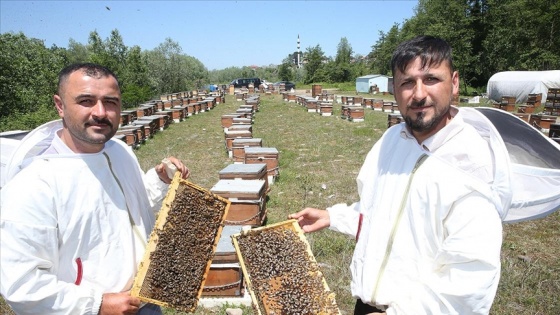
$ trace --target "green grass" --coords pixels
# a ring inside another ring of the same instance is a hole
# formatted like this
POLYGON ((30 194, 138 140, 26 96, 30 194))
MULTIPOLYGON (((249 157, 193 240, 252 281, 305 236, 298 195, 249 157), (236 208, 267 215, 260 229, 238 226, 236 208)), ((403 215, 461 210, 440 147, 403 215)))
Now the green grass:
MULTIPOLYGON (((340 118, 340 106, 335 105, 333 116, 323 117, 316 113, 308 113, 306 109, 294 103, 283 102, 278 95, 270 96, 262 95, 260 109, 256 114, 253 129, 253 137, 263 139, 263 146, 278 148, 280 177, 271 187, 267 204, 268 224, 285 220, 288 214, 300 210, 306 206, 322 208, 338 203, 349 203, 357 199, 355 179, 367 152, 387 128, 387 114, 366 109, 365 122, 351 122, 340 118)), ((505 226, 502 254, 502 276, 496 299, 490 314, 502 315, 519 314, 560 314, 560 262, 558 255, 560 240, 560 211, 544 219, 505 226)), ((136 152, 143 169, 148 169, 170 154, 181 159, 190 167, 192 174, 190 180, 202 187, 209 189, 219 180, 217 172, 233 162, 227 155, 223 130, 221 126, 221 115, 235 112, 242 102, 236 102, 231 96, 227 96, 226 101, 210 111, 190 117, 185 121, 172 125, 140 147, 136 152)), ((307 235, 316 259, 320 263, 329 287, 335 292, 342 314, 352 314, 354 301, 350 293, 350 283, 349 266, 354 246, 354 240, 331 231, 327 230, 307 235)), ((198 308, 195 314, 225 314, 226 306, 214 309, 198 308)), ((243 307, 244 314, 252 314, 251 307, 243 307)), ((164 314, 182 314, 167 308, 164 314)))

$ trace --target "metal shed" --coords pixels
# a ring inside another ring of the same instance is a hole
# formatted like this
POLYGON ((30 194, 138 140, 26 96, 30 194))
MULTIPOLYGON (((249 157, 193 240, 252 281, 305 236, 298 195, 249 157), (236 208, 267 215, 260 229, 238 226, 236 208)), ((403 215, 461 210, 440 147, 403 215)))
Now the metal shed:
POLYGON ((356 92, 366 93, 370 92, 370 87, 377 86, 380 92, 388 92, 393 94, 393 78, 385 75, 378 74, 374 74, 370 75, 367 75, 356 78, 356 92))

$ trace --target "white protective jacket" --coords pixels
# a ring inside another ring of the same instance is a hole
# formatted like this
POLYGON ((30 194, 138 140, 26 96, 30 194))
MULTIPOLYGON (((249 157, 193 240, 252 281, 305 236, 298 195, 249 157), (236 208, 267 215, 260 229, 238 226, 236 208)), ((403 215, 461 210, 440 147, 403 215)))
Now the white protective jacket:
POLYGON ((130 289, 139 263, 143 256, 146 242, 155 221, 154 211, 158 210, 167 188, 153 169, 144 174, 132 150, 121 141, 109 140, 101 152, 93 154, 35 155, 49 144, 55 132, 63 126, 58 120, 44 125, 31 132, 16 151, 8 170, 8 181, 1 191, 1 219, 0 224, 1 256, 1 293, 17 314, 97 314, 101 305, 103 293, 125 291, 130 289))
POLYGON ((507 153, 493 131, 481 132, 464 123, 462 117, 465 113, 461 108, 451 123, 439 132, 436 139, 428 139, 421 146, 407 131, 404 123, 391 127, 374 146, 367 156, 357 179, 360 201, 348 206, 342 203, 328 208, 331 220, 331 229, 357 237, 357 243, 350 268, 352 279, 351 288, 353 296, 369 304, 385 307, 387 314, 488 314, 498 286, 500 273, 500 251, 502 239, 502 218, 507 211, 512 196, 508 194, 509 176, 507 153), (482 179, 490 178, 491 183, 482 179))

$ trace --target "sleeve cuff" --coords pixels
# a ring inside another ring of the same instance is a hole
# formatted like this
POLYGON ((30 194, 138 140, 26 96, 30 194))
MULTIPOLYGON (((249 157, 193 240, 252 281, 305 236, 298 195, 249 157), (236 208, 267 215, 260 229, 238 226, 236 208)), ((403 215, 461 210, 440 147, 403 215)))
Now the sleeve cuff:
POLYGON ((355 237, 358 229, 359 221, 359 212, 355 209, 358 209, 358 203, 355 203, 350 206, 343 204, 337 204, 333 206, 326 209, 329 213, 330 223, 329 229, 355 237))
POLYGON ((92 307, 91 314, 93 315, 97 315, 100 313, 100 309, 102 302, 103 298, 103 294, 100 292, 95 292, 94 294, 92 307))

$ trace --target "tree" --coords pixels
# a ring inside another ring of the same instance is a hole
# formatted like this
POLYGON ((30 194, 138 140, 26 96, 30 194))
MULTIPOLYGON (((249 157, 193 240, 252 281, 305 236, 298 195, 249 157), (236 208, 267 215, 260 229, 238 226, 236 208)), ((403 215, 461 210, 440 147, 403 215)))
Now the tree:
POLYGON ((401 41, 401 37, 399 28, 399 24, 395 23, 387 33, 382 32, 384 31, 379 31, 379 38, 377 42, 372 46, 372 51, 368 56, 370 63, 371 67, 371 71, 376 74, 391 75, 392 71, 390 64, 393 52, 401 41))
POLYGON ((0 34, 0 66, 2 70, 0 74, 0 127, 2 131, 16 129, 31 129, 41 124, 57 117, 52 101, 52 96, 56 91, 58 73, 63 66, 64 59, 60 49, 55 48, 51 51, 45 47, 42 40, 27 37, 21 32, 16 34, 12 33, 0 34))
POLYGON ((342 37, 337 47, 337 53, 333 65, 329 65, 330 70, 329 72, 330 82, 347 82, 353 80, 355 76, 351 65, 352 59, 353 50, 346 37, 342 37))
POLYGON ((178 92, 196 88, 199 88, 201 84, 207 81, 208 77, 208 72, 204 65, 196 58, 183 54, 181 46, 170 38, 166 38, 164 42, 159 45, 152 51, 148 51, 144 54, 146 59, 148 70, 148 77, 151 85, 155 87, 156 92, 160 94, 178 92))
POLYGON ((147 64, 142 55, 142 52, 139 46, 133 46, 129 51, 127 55, 125 65, 119 78, 122 82, 121 86, 123 106, 126 108, 136 106, 143 102, 152 98, 155 93, 155 87, 150 86, 148 76, 147 64))
POLYGON ((292 61, 293 57, 292 55, 288 55, 283 61, 281 65, 279 66, 278 67, 278 76, 281 82, 282 81, 293 81, 294 77, 293 65, 292 61))
POLYGON ((106 67, 108 67, 119 76, 121 75, 124 70, 125 64, 127 57, 128 49, 125 45, 121 36, 117 29, 113 29, 111 33, 110 37, 106 40, 104 45, 106 53, 107 61, 106 67))
POLYGON ((314 82, 318 82, 325 81, 326 77, 325 73, 321 71, 325 57, 324 53, 319 45, 314 46, 316 47, 309 47, 306 49, 305 58, 308 62, 304 65, 306 73, 304 79, 304 83, 307 84, 314 82))
POLYGON ((485 76, 489 78, 495 72, 510 70, 548 70, 560 68, 560 34, 558 18, 560 14, 560 2, 549 0, 506 0, 502 1, 488 0, 488 11, 486 20, 488 24, 488 32, 483 44, 485 56, 484 60, 487 65, 485 69, 485 76))
POLYGON ((89 53, 88 48, 87 46, 80 43, 71 38, 70 37, 68 45, 67 54, 68 63, 70 64, 87 62, 89 59, 89 53))

